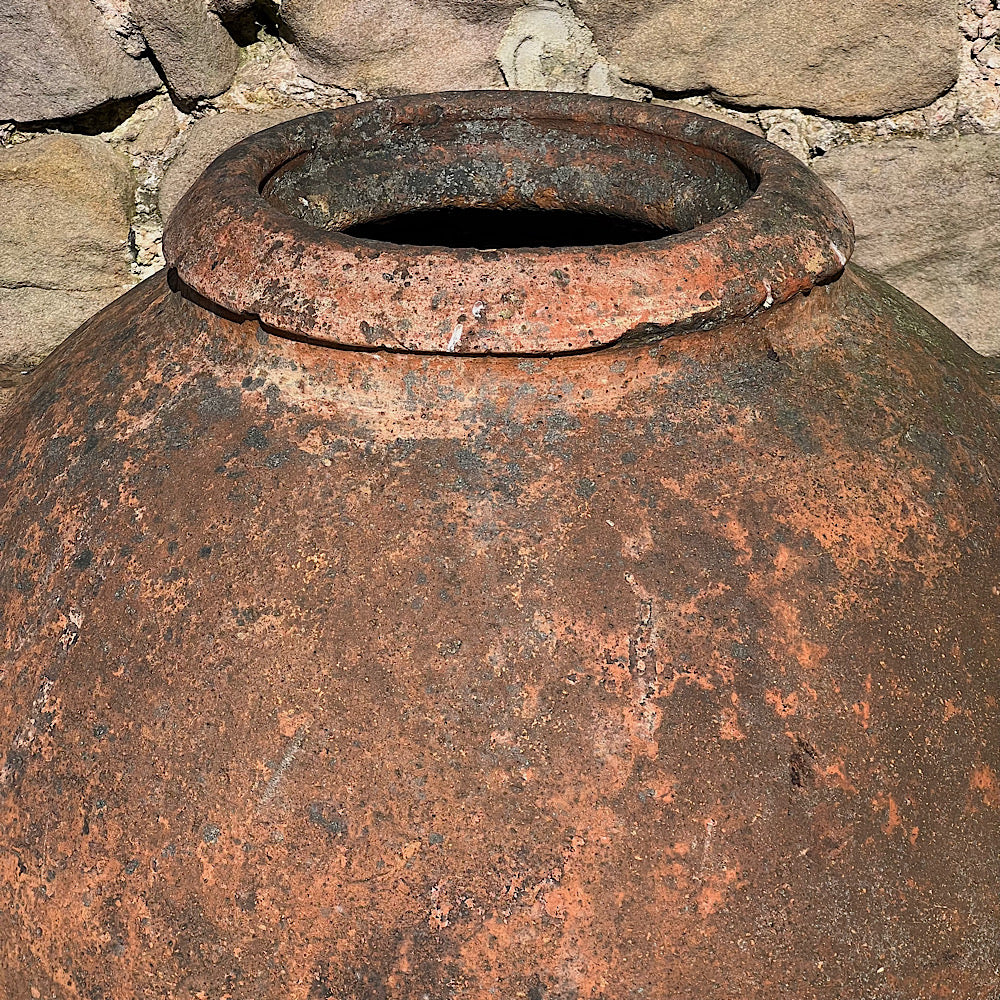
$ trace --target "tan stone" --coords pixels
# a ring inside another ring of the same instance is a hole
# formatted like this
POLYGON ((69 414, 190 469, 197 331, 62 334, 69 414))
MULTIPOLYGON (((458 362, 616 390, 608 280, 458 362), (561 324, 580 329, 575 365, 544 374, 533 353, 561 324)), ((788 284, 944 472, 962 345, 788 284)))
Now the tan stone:
POLYGON ((293 53, 305 75, 317 81, 372 93, 401 93, 502 87, 504 82, 494 55, 510 19, 521 4, 515 0, 496 0, 492 2, 460 0, 284 0, 279 13, 293 46, 293 53))
POLYGON ((182 118, 166 94, 159 94, 139 108, 131 117, 112 132, 109 137, 113 143, 122 147, 134 157, 158 157, 167 149, 180 131, 182 118))
POLYGON ((129 274, 128 235, 135 186, 127 161, 97 137, 52 133, 0 151, 0 195, 4 209, 4 226, 0 235, 0 285, 87 289, 119 285, 129 274))
POLYGON ((38 364, 72 332, 95 313, 119 296, 126 289, 122 286, 76 291, 31 287, 12 288, 0 286, 0 364, 30 368, 38 364))
POLYGON ((132 58, 116 42, 97 6, 87 0, 4 0, 0 5, 0 120, 20 122, 39 121, 81 114, 112 100, 132 97, 156 90, 162 84, 148 59, 132 58))
POLYGON ((37 361, 87 317, 130 285, 129 227, 135 186, 127 161, 97 137, 52 134, 0 151, 0 200, 4 207, 4 224, 0 232, 0 363, 16 364, 37 361))
POLYGON ((836 116, 871 116, 924 106, 951 86, 957 78, 959 33, 954 5, 944 0, 871 0, 863 5, 849 0, 778 0, 767 4, 733 0, 572 0, 572 6, 593 31, 600 51, 632 82, 671 92, 710 90, 739 105, 753 107, 796 107, 836 116))
POLYGON ((858 236, 855 260, 879 273, 951 327, 979 352, 1000 355, 1000 136, 970 135, 946 140, 896 139, 874 144, 838 147, 813 162, 813 167, 844 201, 853 216, 858 236))

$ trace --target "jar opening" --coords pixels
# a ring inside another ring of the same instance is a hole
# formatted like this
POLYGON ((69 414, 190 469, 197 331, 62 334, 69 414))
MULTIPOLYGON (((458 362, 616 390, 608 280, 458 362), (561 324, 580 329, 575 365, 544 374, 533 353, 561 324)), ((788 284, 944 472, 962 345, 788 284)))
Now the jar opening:
POLYGON ((261 194, 275 208, 316 228, 402 245, 484 249, 616 245, 658 239, 705 224, 746 202, 757 180, 726 154, 670 135, 577 117, 454 117, 432 113, 400 117, 379 127, 322 134, 309 152, 283 163, 262 185, 261 194))
POLYGON ((273 330, 335 346, 442 353, 539 355, 594 349, 624 340, 710 327, 766 309, 840 274, 853 249, 853 229, 843 207, 817 177, 791 155, 734 126, 672 109, 584 95, 493 91, 426 95, 368 102, 283 123, 239 143, 213 163, 182 200, 165 228, 164 253, 183 287, 231 313, 258 318, 273 330))
POLYGON ((627 244, 661 239, 670 234, 671 230, 640 220, 633 220, 610 215, 558 209, 521 209, 442 208, 416 210, 350 226, 342 231, 359 239, 398 245, 477 249, 481 251, 535 248, 553 248, 627 244))

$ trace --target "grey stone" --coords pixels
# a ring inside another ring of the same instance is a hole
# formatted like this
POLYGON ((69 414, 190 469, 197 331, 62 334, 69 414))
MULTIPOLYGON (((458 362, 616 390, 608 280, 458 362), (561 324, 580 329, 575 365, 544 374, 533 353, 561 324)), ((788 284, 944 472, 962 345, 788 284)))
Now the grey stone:
POLYGON ((131 284, 129 241, 130 217, 134 196, 134 181, 127 161, 97 137, 51 134, 0 151, 0 202, 4 207, 4 224, 0 232, 0 364, 35 363, 93 312, 117 296, 131 284))
POLYGON ((813 162, 813 167, 842 199, 854 218, 858 239, 854 259, 877 272, 952 328, 980 353, 1000 355, 1000 135, 969 135, 950 139, 893 139, 877 144, 838 147, 813 162))
POLYGON ((577 13, 593 31, 601 53, 621 69, 628 81, 671 92, 709 91, 742 107, 795 107, 835 116, 872 116, 924 106, 949 88, 957 78, 960 34, 954 5, 948 0, 875 0, 862 4, 849 0, 778 0, 765 4, 734 0, 570 0, 577 13))
POLYGON ((218 16, 208 10, 203 0, 131 0, 132 12, 141 27, 149 46, 163 70, 170 90, 182 103, 192 102, 219 95, 229 87, 239 63, 239 47, 226 30, 218 16))
POLYGON ((504 82, 494 56, 511 16, 522 4, 517 0, 283 0, 279 11, 283 27, 292 43, 292 52, 304 75, 311 79, 364 92, 385 94, 502 87, 504 82))
POLYGON ((162 84, 148 59, 131 57, 116 42, 99 8, 88 0, 4 0, 0 5, 0 120, 28 122, 67 117, 86 112, 113 100, 133 97, 154 91, 162 84))
POLYGON ((204 117, 192 123, 183 134, 179 151, 165 169, 160 188, 159 205, 161 216, 166 221, 182 196, 213 160, 235 143, 259 131, 288 120, 310 113, 314 109, 307 107, 283 107, 264 110, 246 111, 234 110, 204 117))

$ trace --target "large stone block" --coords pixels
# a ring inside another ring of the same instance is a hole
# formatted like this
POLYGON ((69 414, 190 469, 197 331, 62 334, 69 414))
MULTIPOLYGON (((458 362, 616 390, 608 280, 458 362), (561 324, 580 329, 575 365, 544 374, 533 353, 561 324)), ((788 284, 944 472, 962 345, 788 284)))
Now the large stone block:
POLYGON ((845 202, 855 221, 858 237, 854 260, 880 274, 950 326, 981 353, 1000 355, 1000 135, 969 135, 947 140, 895 139, 876 144, 838 147, 812 163, 815 169, 845 202))
POLYGON ((865 4, 849 0, 776 0, 767 4, 735 0, 572 0, 572 6, 593 31, 600 51, 632 82, 672 92, 709 90, 739 105, 754 107, 798 107, 836 116, 873 116, 926 105, 952 85, 957 77, 959 34, 954 4, 948 0, 871 0, 865 4))
POLYGON ((51 134, 0 151, 0 201, 3 205, 4 222, 0 232, 0 364, 35 364, 90 314, 119 295, 131 282, 129 244, 130 217, 134 196, 134 183, 128 162, 97 137, 51 134))
POLYGON ((88 0, 4 0, 0 5, 0 120, 27 122, 60 118, 87 112, 111 100, 133 97, 155 90, 162 84, 148 59, 131 57, 117 44, 97 6, 88 0))
POLYGON ((33 367, 39 363, 82 323, 122 293, 122 288, 83 290, 43 289, 32 287, 11 288, 0 285, 0 364, 16 369, 33 367))
POLYGON ((203 0, 131 0, 132 11, 139 23, 149 45, 161 66, 170 89, 182 102, 192 102, 221 94, 231 83, 239 62, 239 47, 228 33, 217 15, 208 10, 203 0))
POLYGON ((495 0, 491 2, 460 0, 283 0, 279 15, 305 74, 316 81, 376 93, 397 93, 502 87, 504 82, 494 55, 511 17, 522 4, 516 0, 495 0))

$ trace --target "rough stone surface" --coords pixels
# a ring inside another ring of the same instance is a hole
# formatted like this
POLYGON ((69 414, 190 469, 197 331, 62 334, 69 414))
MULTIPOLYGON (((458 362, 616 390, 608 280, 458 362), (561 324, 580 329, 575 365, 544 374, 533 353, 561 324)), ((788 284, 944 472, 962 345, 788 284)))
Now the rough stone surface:
POLYGON ((127 162, 100 139, 86 136, 46 135, 14 147, 0 150, 0 198, 4 206, 4 225, 0 233, 0 364, 29 364, 37 361, 94 311, 120 294, 130 283, 129 229, 134 183, 127 162))
POLYGON ((969 135, 948 140, 898 139, 868 146, 843 146, 812 162, 815 169, 840 196, 854 217, 858 238, 854 260, 873 269, 938 317, 981 353, 1000 355, 1000 136, 969 135))
POLYGON ((291 47, 272 35, 262 32, 257 41, 243 50, 240 66, 229 90, 212 104, 220 110, 269 110, 275 107, 303 107, 303 113, 338 107, 357 102, 357 94, 346 88, 317 81, 302 74, 303 65, 292 58, 291 47))
POLYGON ((132 58, 114 39, 99 8, 88 0, 4 0, 0 7, 0 120, 27 122, 64 117, 86 112, 112 100, 132 97, 158 89, 161 83, 149 60, 132 58))
POLYGON ((124 289, 123 285, 111 288, 71 291, 30 287, 13 288, 0 286, 0 361, 8 365, 30 368, 38 364, 71 333, 98 310, 119 296, 124 289))
POLYGON ((120 47, 131 56, 138 58, 146 54, 147 44, 138 23, 132 13, 130 0, 91 0, 101 13, 106 27, 120 47))
POLYGON ((573 7, 594 32, 601 53, 621 68, 627 80, 673 92, 711 90, 741 105, 757 107, 800 107, 838 116, 875 115, 926 105, 954 83, 957 73, 958 24, 952 4, 938 0, 917 0, 903 5, 896 0, 875 0, 862 4, 840 0, 822 4, 812 0, 780 0, 766 5, 727 0, 574 0, 573 7))
POLYGON ((126 121, 110 134, 115 144, 134 157, 156 156, 168 149, 180 131, 183 115, 179 114, 166 94, 159 94, 143 105, 126 121))
POLYGON ((231 83, 239 62, 239 48, 216 15, 208 11, 202 0, 131 0, 132 9, 153 52, 164 71, 169 87, 181 102, 191 102, 221 94, 231 83))
POLYGON ((813 115, 808 115, 796 109, 770 109, 759 112, 757 119, 766 138, 771 142, 792 153, 805 162, 810 162, 812 157, 822 155, 845 137, 844 125, 813 115))
POLYGON ((648 90, 623 83, 617 72, 597 50, 591 30, 575 17, 571 9, 557 0, 534 0, 513 15, 497 50, 497 58, 506 82, 512 89, 575 92, 638 100, 649 96, 648 90))
POLYGON ((307 107, 282 107, 257 111, 234 111, 208 116, 192 123, 185 132, 177 155, 166 168, 160 188, 159 208, 164 223, 182 196, 213 160, 232 145, 252 134, 293 118, 309 113, 314 109, 307 107))
POLYGON ((283 0, 279 13, 294 46, 293 51, 307 76, 321 82, 354 88, 371 93, 401 93, 502 87, 504 82, 494 55, 510 19, 521 4, 510 0, 464 2, 455 0, 283 0))
POLYGON ((258 0, 208 0, 207 6, 209 10, 225 18, 239 15, 253 8, 258 0))

